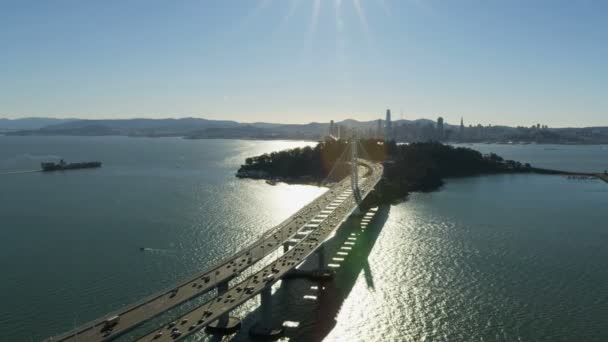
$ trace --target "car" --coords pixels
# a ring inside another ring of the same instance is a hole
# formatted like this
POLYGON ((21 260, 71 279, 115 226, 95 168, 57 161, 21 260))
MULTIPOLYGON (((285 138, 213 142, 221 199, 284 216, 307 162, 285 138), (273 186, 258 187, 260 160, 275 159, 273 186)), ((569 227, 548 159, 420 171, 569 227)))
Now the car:
POLYGON ((188 321, 188 319, 183 319, 180 324, 183 325, 187 323, 188 321))
POLYGON ((153 338, 153 339, 157 339, 163 336, 163 333, 162 332, 158 332, 153 338))
POLYGON ((101 331, 105 333, 112 330, 119 322, 120 318, 118 315, 115 315, 105 320, 104 325, 101 331))

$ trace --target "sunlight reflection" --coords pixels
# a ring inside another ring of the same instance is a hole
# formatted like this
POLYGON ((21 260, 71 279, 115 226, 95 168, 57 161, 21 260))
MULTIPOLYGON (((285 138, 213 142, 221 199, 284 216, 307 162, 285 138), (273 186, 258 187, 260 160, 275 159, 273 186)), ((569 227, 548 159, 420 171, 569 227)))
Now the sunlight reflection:
POLYGON ((385 0, 377 0, 380 6, 385 14, 385 15, 390 16, 391 16, 391 13, 389 8, 385 0))
POLYGON ((316 31, 320 9, 321 1, 319 0, 313 0, 312 4, 312 8, 311 19, 308 30, 306 40, 306 45, 305 47, 307 51, 309 48, 316 31))
POLYGON ((289 8, 286 14, 283 18, 279 27, 281 28, 282 27, 290 21, 288 20, 292 17, 301 1, 302 0, 291 0, 290 3, 289 8))
POLYGON ((284 327, 292 328, 296 328, 299 327, 300 323, 301 322, 289 321, 284 321, 283 324, 284 327))
POLYGON ((357 14, 359 18, 364 31, 369 44, 371 41, 371 37, 369 28, 365 12, 360 2, 360 0, 353 0, 353 4, 356 10, 357 14))

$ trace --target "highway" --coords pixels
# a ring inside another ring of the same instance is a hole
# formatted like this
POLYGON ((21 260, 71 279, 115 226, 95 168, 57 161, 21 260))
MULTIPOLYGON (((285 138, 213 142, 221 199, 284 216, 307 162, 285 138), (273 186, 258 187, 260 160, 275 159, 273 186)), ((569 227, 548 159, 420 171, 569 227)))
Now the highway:
MULTIPOLYGON (((353 198, 350 188, 350 176, 333 186, 328 191, 275 227, 271 229, 257 240, 208 270, 188 279, 173 287, 156 293, 140 301, 113 312, 61 335, 50 338, 46 341, 108 341, 126 333, 168 310, 196 297, 215 289, 218 285, 226 283, 257 262, 275 251, 285 243, 295 244, 307 235, 303 233, 317 227, 315 234, 320 234, 321 228, 331 223, 341 222, 345 217, 340 216, 347 198, 353 198), (109 331, 103 331, 107 318, 119 316, 118 323, 109 331)), ((304 244, 296 249, 301 249, 302 253, 298 253, 295 248, 289 251, 286 255, 294 254, 296 259, 288 262, 295 263, 298 256, 302 261, 303 253, 309 249, 304 244)), ((372 170, 371 174, 377 175, 378 169, 381 177, 381 166, 373 165, 368 162, 360 161, 364 169, 372 170)), ((370 183, 362 183, 362 189, 370 183)))
MULTIPOLYGON (((341 187, 338 196, 324 206, 314 218, 300 228, 301 237, 295 246, 265 267, 229 289, 223 295, 215 297, 177 319, 172 324, 161 327, 137 341, 174 341, 183 339, 208 325, 216 320, 221 316, 254 297, 265 288, 271 285, 300 264, 328 239, 348 216, 358 207, 352 190, 341 187), (180 335, 176 337, 171 331, 175 328, 179 329, 180 335)), ((359 184, 361 198, 365 198, 373 189, 382 176, 382 165, 363 163, 368 167, 367 178, 361 178, 359 184)))

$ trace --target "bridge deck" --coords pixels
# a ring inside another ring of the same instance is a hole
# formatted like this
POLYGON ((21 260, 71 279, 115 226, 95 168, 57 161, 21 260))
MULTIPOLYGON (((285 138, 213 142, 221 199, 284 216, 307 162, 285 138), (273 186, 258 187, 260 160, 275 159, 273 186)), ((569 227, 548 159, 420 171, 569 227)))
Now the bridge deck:
MULTIPOLYGON (((308 233, 292 248, 270 264, 238 284, 232 287, 224 294, 208 301, 176 320, 176 326, 180 331, 182 335, 177 338, 171 336, 172 327, 164 326, 139 339, 138 341, 171 341, 180 340, 203 328, 216 320, 223 314, 230 311, 245 302, 251 299, 266 287, 271 285, 300 264, 329 238, 340 225, 352 212, 358 206, 351 189, 341 191, 336 199, 325 206, 321 212, 325 212, 321 221, 313 225, 317 227, 305 228, 308 233)), ((359 185, 362 199, 368 195, 373 189, 382 176, 382 167, 378 165, 367 164, 372 169, 367 178, 362 178, 359 185)))
POLYGON ((249 245, 234 255, 224 260, 212 268, 185 281, 174 287, 159 292, 141 301, 118 310, 99 319, 83 325, 71 331, 49 339, 49 341, 104 341, 113 339, 133 329, 151 319, 176 306, 212 290, 220 284, 228 281, 238 275, 249 267, 273 252, 287 242, 294 243, 302 238, 302 232, 301 228, 308 224, 307 229, 313 228, 311 220, 318 216, 321 209, 336 208, 331 204, 344 198, 344 191, 350 188, 350 179, 346 178, 277 226, 269 231, 262 237, 249 245), (102 331, 106 319, 113 316, 120 316, 118 324, 114 326, 110 334, 102 331))

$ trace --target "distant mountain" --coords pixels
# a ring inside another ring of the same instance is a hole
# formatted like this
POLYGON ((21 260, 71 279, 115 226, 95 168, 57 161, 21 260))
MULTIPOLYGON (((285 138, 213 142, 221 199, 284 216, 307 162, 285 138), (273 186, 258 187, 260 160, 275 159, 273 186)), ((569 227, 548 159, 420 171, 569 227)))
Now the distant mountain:
POLYGON ((49 118, 29 117, 31 118, 10 119, 0 118, 0 130, 3 131, 28 130, 34 130, 42 128, 51 125, 61 124, 71 122, 79 119, 63 119, 49 118))
MULTIPOLYGON (((284 124, 257 122, 253 123, 242 123, 224 120, 210 120, 199 118, 161 119, 146 119, 140 118, 130 119, 93 120, 35 118, 12 120, 0 119, 0 132, 10 135, 57 135, 96 136, 115 135, 141 137, 183 137, 191 139, 208 139, 212 138, 237 139, 279 139, 318 140, 329 133, 330 122, 301 124, 284 124)), ((431 141, 435 140, 465 142, 522 142, 584 144, 597 143, 608 143, 608 130, 604 127, 572 128, 551 128, 492 126, 468 126, 461 132, 459 125, 451 125, 446 123, 440 137, 436 122, 428 119, 406 120, 393 120, 392 136, 399 141, 431 141)), ((362 121, 348 119, 334 123, 342 127, 357 129, 362 136, 376 137, 378 133, 378 120, 362 121)), ((384 132, 384 119, 381 123, 381 134, 384 132)))
POLYGON ((137 118, 135 119, 88 120, 76 120, 60 123, 56 123, 37 129, 24 130, 12 133, 15 135, 82 135, 86 136, 95 135, 117 135, 140 136, 183 136, 199 130, 211 128, 217 128, 236 127, 242 125, 234 121, 211 120, 196 118, 164 119, 149 119, 137 118))

